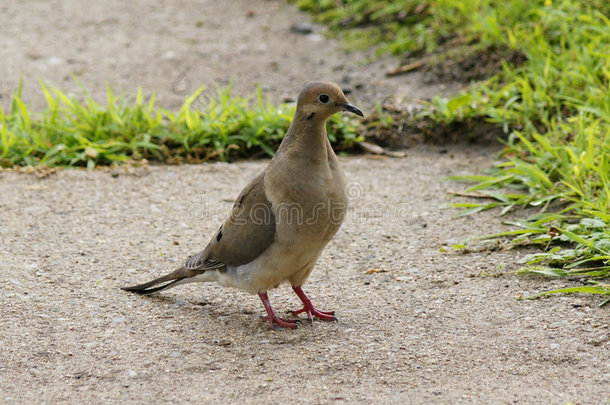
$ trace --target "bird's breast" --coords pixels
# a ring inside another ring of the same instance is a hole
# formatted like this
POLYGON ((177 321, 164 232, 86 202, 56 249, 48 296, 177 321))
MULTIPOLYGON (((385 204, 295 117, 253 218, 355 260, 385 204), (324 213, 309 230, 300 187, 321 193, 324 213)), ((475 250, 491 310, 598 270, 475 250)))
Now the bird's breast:
POLYGON ((344 219, 348 202, 345 194, 343 178, 313 177, 306 181, 295 181, 291 179, 285 179, 281 187, 274 187, 269 196, 277 225, 276 231, 281 233, 284 229, 289 232, 293 231, 304 238, 317 238, 324 237, 329 234, 333 235, 340 226, 344 219))

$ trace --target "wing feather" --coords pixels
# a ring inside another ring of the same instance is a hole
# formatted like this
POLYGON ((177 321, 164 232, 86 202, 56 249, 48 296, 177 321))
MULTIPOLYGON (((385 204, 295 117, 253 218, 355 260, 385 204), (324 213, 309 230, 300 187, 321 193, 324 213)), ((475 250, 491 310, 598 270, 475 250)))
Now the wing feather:
POLYGON ((263 172, 248 184, 237 198, 230 216, 215 234, 205 249, 187 259, 185 267, 190 270, 202 270, 221 269, 227 266, 239 266, 250 262, 260 255, 274 240, 276 228, 276 223, 271 204, 265 195, 263 178, 267 172, 263 172))

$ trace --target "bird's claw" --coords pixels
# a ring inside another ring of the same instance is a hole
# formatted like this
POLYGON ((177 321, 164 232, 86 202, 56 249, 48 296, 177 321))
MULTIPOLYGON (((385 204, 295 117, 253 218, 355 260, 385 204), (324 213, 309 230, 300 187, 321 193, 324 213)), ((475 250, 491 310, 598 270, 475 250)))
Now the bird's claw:
POLYGON ((297 316, 304 312, 306 313, 309 321, 312 322, 314 317, 322 320, 331 321, 337 321, 337 319, 334 315, 334 311, 323 311, 312 307, 312 308, 303 307, 301 309, 293 311, 289 311, 293 316, 297 316))
POLYGON ((329 321, 337 321, 337 319, 334 315, 334 311, 322 311, 315 308, 309 299, 300 286, 293 286, 292 288, 302 302, 304 307, 298 310, 292 311, 292 315, 296 316, 301 313, 305 312, 310 322, 312 322, 314 316, 319 319, 329 321))
POLYGON ((260 317, 264 320, 268 321, 269 325, 269 329, 274 329, 276 325, 281 328, 290 329, 297 329, 297 323, 300 323, 300 320, 287 319, 276 316, 270 317, 267 315, 260 317))

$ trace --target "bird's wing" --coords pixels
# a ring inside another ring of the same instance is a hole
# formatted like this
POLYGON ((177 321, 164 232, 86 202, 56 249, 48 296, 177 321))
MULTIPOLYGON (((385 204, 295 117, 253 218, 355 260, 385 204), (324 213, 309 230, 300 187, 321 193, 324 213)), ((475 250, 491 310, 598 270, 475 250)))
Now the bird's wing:
POLYGON ((222 268, 227 265, 238 266, 251 262, 256 258, 273 242, 276 229, 276 223, 271 204, 267 198, 264 189, 264 181, 265 171, 250 182, 239 195, 234 205, 229 219, 221 226, 205 249, 195 255, 189 257, 186 262, 185 267, 190 270, 206 270, 222 268))

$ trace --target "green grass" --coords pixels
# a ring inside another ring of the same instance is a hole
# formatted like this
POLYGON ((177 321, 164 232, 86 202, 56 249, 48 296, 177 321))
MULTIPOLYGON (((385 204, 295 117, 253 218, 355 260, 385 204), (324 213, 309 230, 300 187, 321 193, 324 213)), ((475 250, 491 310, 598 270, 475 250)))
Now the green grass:
MULTIPOLYGON (((22 100, 20 88, 14 93, 10 111, 6 114, 0 106, 0 166, 6 167, 30 165, 65 166, 84 166, 91 168, 96 166, 145 159, 174 163, 183 161, 198 162, 211 159, 222 160, 266 154, 271 156, 283 137, 291 122, 296 106, 285 104, 275 106, 264 100, 260 90, 249 98, 231 95, 230 88, 220 90, 215 97, 207 98, 201 97, 202 87, 186 99, 179 111, 171 111, 155 106, 155 95, 145 100, 140 89, 133 101, 116 95, 108 87, 106 104, 100 104, 91 98, 84 89, 81 98, 66 95, 58 89, 40 82, 41 90, 47 102, 47 109, 39 112, 32 111, 22 100)), ((339 149, 350 148, 360 139, 353 124, 344 115, 335 115, 328 123, 331 142, 339 149)))
POLYGON ((520 273, 537 274, 549 277, 581 278, 584 286, 552 291, 564 293, 579 292, 610 295, 610 285, 602 283, 610 277, 610 18, 610 2, 603 0, 409 0, 402 2, 383 0, 365 1, 297 0, 299 6, 315 13, 317 19, 329 25, 331 32, 342 34, 348 47, 374 47, 379 51, 409 56, 435 53, 448 58, 460 52, 486 52, 490 50, 520 51, 527 61, 518 67, 505 63, 500 73, 481 83, 473 83, 470 89, 450 98, 435 97, 419 117, 438 125, 448 126, 458 123, 490 123, 503 129, 507 137, 500 162, 483 175, 463 176, 455 179, 474 183, 467 191, 485 197, 483 201, 458 203, 453 206, 464 208, 461 215, 472 215, 488 209, 499 209, 502 216, 511 212, 522 219, 505 221, 515 229, 501 234, 489 235, 482 238, 508 238, 514 246, 531 245, 540 247, 540 252, 527 256, 520 273))
MULTIPOLYGON (((313 13, 316 20, 328 25, 332 34, 338 34, 344 38, 347 49, 361 49, 373 47, 380 53, 389 52, 396 55, 428 54, 453 48, 457 45, 468 46, 481 49, 505 42, 506 28, 510 28, 512 23, 523 19, 528 11, 542 7, 549 0, 405 0, 401 1, 381 0, 291 0, 302 9, 313 13)), ((596 0, 599 4, 604 0, 596 0)))
POLYGON ((501 74, 451 99, 436 98, 427 114, 435 121, 447 123, 482 118, 503 127, 510 134, 502 154, 503 159, 482 178, 470 178, 475 184, 468 190, 487 193, 493 202, 470 205, 465 213, 471 214, 490 208, 501 207, 503 215, 519 207, 534 208, 537 212, 521 220, 506 222, 518 229, 489 237, 511 237, 513 244, 536 244, 544 251, 525 257, 522 272, 553 276, 576 277, 596 286, 561 292, 582 292, 610 295, 610 286, 596 280, 610 277, 610 21, 606 16, 610 9, 607 3, 588 4, 572 1, 562 1, 545 7, 533 7, 523 14, 529 18, 514 22, 497 39, 504 38, 503 47, 519 46, 529 62, 518 68, 506 66, 501 74))

